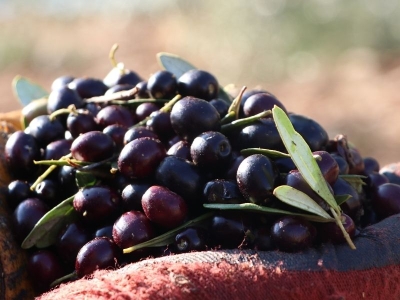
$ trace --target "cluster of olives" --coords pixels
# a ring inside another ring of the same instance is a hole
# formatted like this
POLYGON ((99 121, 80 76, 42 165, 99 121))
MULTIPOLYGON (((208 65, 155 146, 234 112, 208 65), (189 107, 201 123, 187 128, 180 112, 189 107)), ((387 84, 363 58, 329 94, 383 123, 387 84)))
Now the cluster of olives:
MULTIPOLYGON (((230 107, 229 101, 219 98, 221 88, 216 78, 206 71, 193 69, 178 78, 166 70, 156 72, 145 81, 133 71, 122 69, 103 80, 92 78, 59 77, 53 82, 47 103, 47 114, 35 116, 26 128, 11 135, 4 149, 9 171, 14 178, 8 187, 8 204, 13 210, 13 228, 17 241, 22 243, 41 218, 54 207, 69 197, 73 198, 73 214, 57 233, 54 244, 43 248, 33 246, 29 251, 28 269, 39 293, 46 291, 53 281, 72 272, 78 277, 90 274, 96 269, 115 268, 140 259, 191 251, 234 248, 294 252, 328 243, 345 243, 342 232, 335 222, 317 223, 296 215, 300 210, 283 203, 274 196, 273 191, 277 186, 286 185, 296 188, 309 196, 329 213, 329 205, 310 188, 290 157, 271 157, 258 153, 246 155, 243 149, 256 148, 287 152, 272 117, 267 115, 248 122, 226 122, 230 107), (122 250, 150 240, 210 212, 203 204, 238 204, 250 203, 293 212, 293 215, 263 214, 245 211, 214 210, 210 217, 179 230, 167 245, 140 249, 125 255, 122 250), (55 170, 40 177, 48 167, 37 161, 54 161, 55 170)), ((387 177, 383 174, 376 159, 361 156, 356 148, 348 144, 345 135, 330 139, 322 126, 308 117, 293 113, 287 114, 295 129, 304 139, 312 151, 333 195, 347 195, 346 201, 340 203, 342 223, 350 237, 355 237, 360 229, 400 212, 400 188, 398 176, 387 177), (364 186, 354 186, 349 175, 362 175, 364 186)), ((248 90, 242 94, 237 116, 242 119, 249 119, 276 106, 287 112, 283 104, 272 94, 264 90, 248 90)))

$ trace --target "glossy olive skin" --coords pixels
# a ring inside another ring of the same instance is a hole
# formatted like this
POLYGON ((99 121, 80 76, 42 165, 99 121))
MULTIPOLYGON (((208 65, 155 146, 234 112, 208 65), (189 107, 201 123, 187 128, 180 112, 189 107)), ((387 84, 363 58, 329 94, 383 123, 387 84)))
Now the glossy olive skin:
POLYGON ((364 168, 364 172, 365 174, 369 174, 375 172, 379 172, 380 168, 379 162, 374 158, 372 157, 365 157, 363 158, 364 168))
POLYGON ((260 154, 255 154, 249 156, 242 161, 238 168, 236 177, 239 188, 241 192, 247 201, 257 204, 267 204, 271 199, 272 193, 278 179, 279 173, 271 160, 265 156, 260 154))
POLYGON ((91 224, 97 224, 104 221, 116 216, 119 210, 119 206, 121 201, 119 194, 107 186, 90 186, 82 189, 76 194, 73 200, 73 204, 75 211, 77 211, 80 216, 82 220, 91 224))
POLYGON ((340 205, 344 213, 350 217, 357 223, 363 213, 363 209, 362 202, 360 196, 354 188, 347 182, 343 178, 338 178, 332 186, 335 195, 346 195, 346 194, 351 196, 346 202, 340 205))
POLYGON ((190 144, 186 141, 180 140, 169 148, 167 152, 167 155, 173 155, 184 159, 190 161, 192 160, 190 152, 190 144))
POLYGON ((103 83, 109 87, 111 87, 117 85, 124 84, 135 85, 141 81, 142 81, 141 77, 135 72, 131 70, 123 69, 123 72, 119 69, 114 68, 103 80, 103 83))
POLYGON ((72 140, 60 139, 61 140, 54 141, 48 144, 45 149, 44 154, 44 159, 47 160, 57 160, 66 155, 70 153, 70 149, 72 144, 72 140))
POLYGON ((151 96, 156 99, 169 99, 173 98, 176 94, 177 90, 177 81, 175 76, 171 72, 164 70, 162 70, 157 72, 150 76, 147 82, 147 89, 151 96))
POLYGON ((75 265, 75 270, 78 277, 79 278, 92 273, 96 270, 103 269, 117 268, 120 254, 120 251, 114 242, 108 238, 104 237, 97 237, 85 244, 81 249, 77 255, 75 265))
POLYGON ((158 111, 160 107, 155 103, 148 102, 146 103, 142 103, 139 105, 137 107, 135 111, 137 122, 141 121, 150 116, 151 113, 158 111))
POLYGON ((219 132, 213 131, 209 131, 201 134, 194 139, 190 147, 190 151, 192 160, 194 164, 202 168, 205 168, 209 170, 214 170, 225 167, 229 162, 231 157, 231 146, 229 141, 226 136, 219 132))
POLYGON ((74 90, 78 93, 81 98, 90 98, 92 97, 104 95, 108 88, 101 80, 94 78, 76 78, 68 84, 68 87, 73 90, 74 90))
POLYGON ((219 213, 212 218, 209 230, 211 242, 214 246, 223 248, 227 249, 244 248, 251 244, 251 232, 253 231, 251 219, 246 215, 242 213, 230 212, 228 213, 219 213))
POLYGON ((154 232, 153 225, 143 212, 137 211, 130 211, 121 215, 115 222, 113 226, 113 239, 120 249, 124 249, 149 240, 154 237, 154 232))
POLYGON ((124 137, 128 129, 125 126, 117 124, 113 124, 108 126, 103 129, 103 133, 104 133, 110 136, 114 142, 116 150, 121 151, 124 146, 124 137))
POLYGON ((164 146, 158 139, 143 137, 134 140, 125 145, 118 157, 118 169, 123 175, 132 178, 146 178, 152 176, 160 163, 166 155, 166 151, 164 146))
POLYGON ((121 195, 122 201, 122 206, 125 211, 137 210, 142 210, 142 204, 141 202, 143 194, 148 190, 151 186, 152 185, 150 180, 135 180, 134 182, 127 185, 125 187, 122 191, 121 195))
POLYGON ((63 268, 58 258, 52 251, 45 249, 41 250, 38 250, 31 254, 28 259, 27 264, 27 268, 30 280, 32 280, 33 285, 36 293, 40 294, 46 291, 50 288, 50 284, 57 279, 58 279, 65 275, 63 268))
POLYGON ((207 235, 205 229, 193 227, 189 227, 184 229, 176 235, 174 245, 177 252, 181 253, 193 251, 201 251, 206 249, 207 245, 207 235))
POLYGON ((295 130, 302 136, 309 146, 312 152, 313 151, 323 150, 327 144, 329 140, 328 134, 324 128, 320 124, 313 120, 309 118, 302 115, 294 114, 289 114, 289 118, 292 123, 295 130))
POLYGON ((191 96, 209 101, 217 97, 219 91, 219 87, 217 79, 211 74, 205 71, 201 70, 194 69, 188 71, 181 76, 178 80, 178 93, 183 96, 191 96))
POLYGON ((276 97, 269 93, 257 93, 247 98, 243 106, 243 111, 245 116, 247 117, 252 116, 267 110, 272 110, 272 109, 275 105, 279 107, 286 113, 287 113, 287 111, 283 104, 276 97))
POLYGON ((35 118, 31 121, 29 126, 27 129, 32 136, 36 139, 39 145, 43 148, 51 142, 64 138, 64 128, 60 121, 56 119, 52 120, 47 115, 43 115, 35 118))
POLYGON ((47 110, 48 114, 50 114, 57 110, 61 109, 62 108, 66 108, 71 105, 73 105, 77 108, 81 108, 85 105, 83 100, 76 91, 71 89, 67 87, 62 87, 62 88, 54 90, 49 94, 47 105, 47 110))
POLYGON ((150 96, 149 92, 147 88, 147 81, 139 81, 135 86, 138 90, 138 91, 135 97, 138 99, 145 99, 150 98, 150 96))
POLYGON ((110 105, 101 109, 98 113, 96 117, 97 122, 102 129, 110 125, 117 124, 124 126, 128 128, 132 126, 135 122, 133 116, 130 111, 126 108, 122 106, 114 105, 110 105))
POLYGON ((75 77, 67 75, 63 76, 61 76, 57 78, 52 82, 51 86, 51 90, 56 90, 65 87, 72 81, 76 78, 75 77))
POLYGON ((230 180, 217 179, 212 181, 207 182, 204 188, 203 195, 204 203, 235 204, 244 203, 245 199, 241 193, 237 184, 236 181, 230 180))
POLYGON ((8 184, 7 189, 6 198, 8 206, 12 209, 16 209, 14 208, 21 202, 27 198, 28 198, 34 194, 30 189, 30 185, 28 182, 21 180, 14 180, 8 184))
POLYGON ((62 262, 69 266, 74 264, 77 255, 79 251, 85 244, 91 240, 91 236, 90 232, 86 226, 79 222, 73 222, 68 224, 62 229, 57 238, 55 246, 58 256, 62 262))
POLYGON ((151 130, 158 136, 161 141, 165 143, 175 135, 175 133, 171 125, 170 112, 164 112, 157 110, 159 111, 155 111, 150 114, 150 118, 146 123, 147 128, 151 130))
POLYGON ((271 237, 274 244, 279 250, 287 252, 296 252, 304 250, 311 247, 316 237, 316 228, 308 221, 304 219, 298 217, 292 216, 284 216, 276 221, 273 225, 271 229, 271 237))
POLYGON ((342 156, 335 152, 336 153, 331 153, 331 155, 336 161, 339 167, 339 175, 347 175, 349 172, 349 165, 346 160, 346 159, 342 157, 342 156))
POLYGON ((327 182, 331 185, 337 180, 339 173, 339 166, 336 161, 328 152, 324 151, 315 151, 314 150, 313 155, 318 155, 319 157, 316 161, 320 169, 323 176, 327 182))
MULTIPOLYGON (((324 223, 318 224, 317 231, 318 229, 318 239, 322 242, 331 242, 334 244, 339 244, 347 242, 342 232, 336 222, 328 222, 324 223)), ((349 234, 350 238, 354 238, 356 231, 356 227, 354 222, 348 215, 341 213, 341 221, 345 231, 349 234)))
POLYGON ((48 212, 49 208, 43 201, 37 198, 27 198, 20 203, 16 208, 13 213, 12 218, 12 222, 14 234, 18 243, 21 243, 31 231, 38 221, 48 212))
MULTIPOLYGON (((314 192, 307 182, 305 180, 301 173, 297 170, 291 170, 287 175, 285 179, 285 184, 299 190, 307 195, 312 199, 325 210, 328 211, 329 207, 326 201, 321 198, 316 192, 314 192)), ((333 190, 332 193, 333 195, 333 190)))
POLYGON ((74 140, 71 146, 71 151, 73 158, 81 161, 94 162, 98 162, 106 159, 111 157, 114 152, 115 146, 114 142, 110 136, 99 131, 92 131, 82 134, 74 140))
POLYGON ((234 144, 235 145, 235 149, 240 150, 248 148, 261 148, 266 149, 277 150, 282 152, 286 152, 285 147, 277 130, 274 121, 271 119, 263 119, 259 121, 245 127, 241 129, 238 135, 233 138, 233 140, 238 139, 234 144))
POLYGON ((167 229, 174 228, 180 225, 186 218, 188 209, 185 201, 182 197, 165 187, 159 186, 151 186, 143 195, 141 201, 142 207, 145 214, 149 220, 167 229))
POLYGON ((16 178, 23 179, 28 179, 35 176, 38 166, 34 164, 33 160, 40 160, 41 155, 39 147, 35 139, 31 135, 27 134, 22 131, 16 131, 9 137, 6 143, 4 152, 7 165, 9 171, 12 176, 16 178))
POLYGON ((225 100, 218 98, 217 99, 213 99, 210 101, 208 102, 211 104, 215 107, 219 114, 221 118, 225 117, 225 116, 228 112, 229 106, 228 102, 225 101, 225 100))
POLYGON ((85 133, 90 131, 94 131, 99 129, 99 126, 95 120, 95 117, 86 110, 78 110, 77 114, 73 113, 69 114, 66 121, 66 125, 73 138, 77 138, 80 134, 85 133))
POLYGON ((219 131, 220 127, 220 117, 218 111, 208 102, 199 98, 189 97, 185 97, 174 105, 171 111, 171 123, 172 127, 181 138, 189 141, 190 142, 197 136, 202 133, 208 131, 219 131))
POLYGON ((124 136, 123 142, 125 145, 137 138, 148 137, 158 139, 158 135, 156 133, 144 126, 136 126, 138 127, 133 127, 127 130, 127 131, 124 136))
POLYGON ((391 183, 387 183, 379 186, 376 191, 372 199, 372 205, 377 214, 382 218, 388 217, 392 215, 400 213, 400 185, 395 184, 391 183))
POLYGON ((174 156, 167 156, 160 164, 156 171, 156 181, 158 185, 161 185, 166 187, 172 191, 183 197, 189 206, 199 207, 201 204, 201 196, 205 181, 199 168, 192 163, 184 159, 174 156))

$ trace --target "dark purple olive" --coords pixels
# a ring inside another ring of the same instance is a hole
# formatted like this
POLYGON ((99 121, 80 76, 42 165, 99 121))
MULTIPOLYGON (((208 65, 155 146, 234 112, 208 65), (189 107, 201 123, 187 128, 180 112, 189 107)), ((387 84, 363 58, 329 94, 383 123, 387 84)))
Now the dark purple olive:
POLYGON ((363 208, 361 199, 359 193, 347 182, 343 179, 339 177, 336 181, 332 186, 333 191, 336 196, 343 195, 349 195, 351 196, 346 202, 341 204, 340 206, 345 214, 349 216, 357 223, 363 213, 363 208))
POLYGON ((71 134, 73 138, 77 138, 80 134, 85 133, 91 131, 95 131, 99 129, 99 127, 95 120, 95 117, 87 110, 80 110, 79 109, 78 114, 72 113, 68 115, 66 122, 67 128, 71 134))
POLYGON ((223 168, 229 163, 231 156, 231 146, 229 141, 227 137, 219 132, 213 131, 209 131, 201 134, 194 139, 190 147, 190 151, 192 160, 194 164, 206 169, 211 170, 223 168))
POLYGON ((220 127, 220 117, 218 111, 208 102, 199 98, 189 97, 185 97, 176 103, 173 107, 171 113, 171 124, 176 133, 182 138, 191 142, 195 137, 204 132, 209 131, 219 131, 220 127))
POLYGON ((379 173, 382 174, 387 177, 390 183, 399 184, 400 184, 400 163, 391 163, 384 166, 380 169, 379 173))
MULTIPOLYGON (((346 240, 342 231, 336 223, 337 222, 329 222, 325 223, 322 223, 317 227, 318 231, 318 237, 321 242, 326 242, 330 241, 334 244, 346 243, 346 240)), ((341 213, 341 221, 344 228, 351 238, 355 237, 356 227, 354 222, 348 215, 341 213)))
POLYGON ((96 117, 97 122, 103 130, 104 128, 110 125, 117 124, 124 126, 128 128, 132 126, 135 122, 132 113, 126 108, 122 106, 116 105, 110 105, 101 109, 98 113, 96 117))
POLYGON ((210 181, 205 185, 203 193, 204 202, 209 203, 234 204, 244 203, 245 201, 244 197, 240 192, 239 188, 235 180, 228 180, 218 179, 216 180, 210 181))
POLYGON ((219 90, 219 85, 217 79, 211 74, 205 71, 196 69, 193 69, 188 71, 179 77, 178 82, 178 93, 183 96, 191 96, 209 101, 217 97, 219 90))
POLYGON ((365 174, 369 174, 373 172, 379 172, 380 168, 379 162, 374 158, 372 157, 365 157, 363 158, 364 168, 364 172, 365 174))
POLYGON ((324 151, 315 151, 314 150, 313 155, 317 155, 321 158, 316 159, 316 161, 321 171, 323 176, 327 182, 331 185, 335 182, 338 177, 339 173, 339 166, 336 161, 328 152, 324 151))
POLYGON ((113 241, 106 237, 97 237, 85 244, 81 249, 77 255, 75 265, 75 270, 78 277, 79 278, 92 273, 96 270, 103 269, 113 269, 118 267, 118 262, 120 254, 120 251, 116 245, 113 241))
POLYGON ((22 179, 28 179, 34 177, 38 168, 33 161, 36 160, 40 160, 41 155, 39 146, 36 141, 31 135, 27 134, 22 131, 16 131, 9 137, 6 143, 4 151, 6 161, 8 169, 11 175, 17 178, 22 179))
MULTIPOLYGON (((47 105, 47 110, 48 114, 50 114, 58 110, 63 108, 67 108, 71 105, 73 105, 77 108, 80 108, 84 106, 84 102, 83 100, 76 91, 71 89, 67 87, 63 87, 52 91, 49 95, 47 105)), ((64 116, 66 117, 65 118, 61 118, 65 120, 67 116, 64 116)))
POLYGON ((80 135, 80 136, 75 139, 71 146, 71 151, 73 158, 81 161, 94 162, 98 162, 109 158, 113 155, 115 146, 114 142, 110 136, 99 131, 92 131, 80 135))
POLYGON ((113 239, 118 246, 122 249, 125 249, 146 241, 154 237, 154 232, 153 225, 143 212, 137 211, 130 211, 121 215, 115 222, 113 226, 113 239))
POLYGON ((47 205, 43 201, 36 198, 28 198, 21 202, 16 208, 13 213, 12 217, 12 221, 13 229, 17 242, 21 243, 31 231, 39 220, 47 213, 49 209, 47 205))
POLYGON ((284 216, 276 221, 273 225, 271 229, 271 237, 274 244, 279 250, 287 252, 296 252, 304 250, 312 246, 316 236, 316 228, 308 221, 299 217, 291 216, 284 216))
POLYGON ((275 105, 279 107, 286 112, 287 112, 285 107, 284 106, 276 97, 269 93, 257 93, 247 98, 243 106, 244 115, 247 117, 252 116, 267 110, 272 110, 272 109, 275 105))
POLYGON ((123 209, 126 211, 137 210, 142 210, 142 204, 141 202, 143 194, 150 188, 152 184, 151 185, 150 181, 135 180, 134 182, 127 185, 125 187, 122 191, 121 195, 122 199, 122 203, 123 209))
POLYGON ((74 90, 78 93, 81 98, 90 98, 92 97, 104 95, 108 88, 103 82, 103 81, 98 79, 92 78, 76 78, 68 84, 68 87, 73 90, 74 90))
POLYGON ((91 235, 87 227, 77 222, 73 222, 68 224, 62 229, 57 238, 55 245, 59 259, 64 263, 69 266, 73 266, 77 255, 79 251, 87 242, 91 240, 91 235))
POLYGON ((10 208, 15 209, 16 206, 24 200, 28 198, 34 194, 30 189, 30 185, 28 182, 21 180, 15 180, 11 182, 10 182, 7 187, 7 197, 6 197, 8 205, 10 208))
POLYGON ((92 186, 81 189, 75 196, 73 202, 74 209, 77 211, 81 218, 91 224, 98 224, 108 219, 115 217, 118 212, 121 200, 119 195, 108 186, 92 186))
POLYGON ((60 139, 61 140, 54 141, 48 144, 45 149, 44 159, 47 160, 57 160, 64 156, 65 156, 70 153, 70 149, 72 144, 72 140, 60 139))
POLYGON ((160 163, 166 155, 166 151, 162 143, 158 140, 153 138, 143 137, 134 140, 125 145, 118 158, 118 169, 124 176, 132 178, 146 178, 152 176, 160 163))
POLYGON ((32 282, 36 293, 40 294, 48 291, 52 282, 60 278, 65 275, 62 265, 59 260, 59 259, 52 251, 45 249, 41 250, 38 250, 30 255, 27 264, 27 269, 29 277, 32 282))
POLYGON ((145 119, 151 115, 154 112, 158 111, 160 107, 155 103, 147 102, 146 103, 142 103, 139 105, 137 107, 135 111, 137 122, 139 122, 145 119))
POLYGON ((192 160, 190 153, 190 145, 187 141, 181 140, 180 140, 170 147, 167 152, 167 155, 173 155, 184 159, 190 161, 192 160))
POLYGON ((379 186, 375 194, 372 199, 372 205, 374 209, 380 217, 385 218, 390 216, 396 214, 400 213, 400 185, 395 184, 391 183, 387 183, 379 186))
POLYGON ((53 81, 51 85, 51 89, 52 91, 55 90, 65 87, 72 81, 75 79, 73 76, 64 75, 66 76, 61 76, 57 78, 53 81))
POLYGON ((44 148, 51 142, 64 138, 64 127, 58 119, 50 120, 49 116, 43 115, 35 118, 31 121, 27 129, 31 135, 35 138, 38 143, 40 147, 44 148))
POLYGON ((165 187, 159 186, 151 186, 143 195, 141 201, 143 210, 148 219, 156 224, 160 225, 164 228, 173 228, 179 226, 185 219, 187 215, 187 205, 183 198, 177 194, 165 187))
POLYGON ((156 99, 171 99, 176 95, 177 91, 177 83, 175 75, 170 72, 165 70, 162 70, 157 72, 150 76, 147 82, 147 89, 151 96, 156 99))
POLYGON ((179 232, 176 236, 174 245, 178 252, 181 253, 193 251, 201 251, 206 249, 207 245, 207 235, 205 230, 201 228, 192 227, 188 227, 179 232))
POLYGON ((144 126, 136 126, 138 127, 133 127, 127 130, 127 131, 124 136, 124 140, 123 141, 125 145, 137 138, 148 137, 156 139, 158 139, 158 135, 156 133, 149 129, 144 126))
POLYGON ((263 204, 268 203, 271 199, 273 190, 279 175, 276 168, 271 160, 265 156, 260 154, 257 154, 246 157, 239 166, 237 172, 237 182, 241 192, 247 201, 257 204, 263 204))

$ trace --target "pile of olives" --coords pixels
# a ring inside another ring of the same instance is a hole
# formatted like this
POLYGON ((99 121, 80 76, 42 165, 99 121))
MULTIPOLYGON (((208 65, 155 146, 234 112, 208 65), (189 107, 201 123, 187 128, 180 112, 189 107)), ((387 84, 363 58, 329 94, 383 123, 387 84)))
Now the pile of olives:
POLYGON ((376 159, 363 156, 342 134, 330 139, 325 129, 314 120, 287 110, 277 97, 265 90, 243 90, 237 95, 230 95, 221 88, 216 78, 206 70, 190 69, 178 77, 168 70, 160 70, 145 80, 131 70, 119 68, 102 79, 65 76, 54 79, 46 106, 47 114, 38 114, 29 121, 27 127, 10 135, 5 148, 5 157, 13 180, 8 186, 8 204, 12 211, 13 230, 17 241, 23 245, 45 215, 50 220, 40 233, 43 242, 30 245, 28 268, 38 293, 48 290, 52 282, 69 274, 79 278, 90 274, 97 269, 113 269, 142 259, 192 251, 241 248, 268 251, 298 252, 327 243, 345 243, 343 232, 335 222, 316 222, 303 217, 304 211, 279 201, 273 192, 277 186, 287 185, 303 192, 330 214, 330 207, 309 185, 289 155, 266 155, 253 149, 268 149, 283 154, 287 151, 271 115, 264 112, 278 106, 287 114, 295 130, 303 137, 313 154, 332 194, 347 197, 340 203, 342 227, 354 239, 360 230, 400 211, 400 179, 392 173, 387 177, 376 159), (245 202, 290 213, 263 213, 245 210, 208 209, 205 204, 220 204, 238 208, 245 202), (131 251, 122 251, 147 242, 150 246, 131 251))

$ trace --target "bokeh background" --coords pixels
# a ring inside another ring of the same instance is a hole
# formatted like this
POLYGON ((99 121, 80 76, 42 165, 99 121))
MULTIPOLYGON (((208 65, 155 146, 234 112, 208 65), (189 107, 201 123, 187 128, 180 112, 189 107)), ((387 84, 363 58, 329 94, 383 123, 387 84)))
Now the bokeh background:
POLYGON ((20 105, 13 95, 11 85, 12 78, 18 74, 28 77, 48 89, 55 78, 62 75, 86 76, 103 78, 112 67, 107 55, 114 42, 120 45, 116 59, 146 78, 160 68, 155 58, 157 52, 163 51, 178 54, 198 67, 209 71, 217 77, 222 85, 233 84, 250 88, 261 87, 273 93, 284 103, 288 110, 309 116, 325 127, 332 138, 339 133, 346 134, 351 142, 357 145, 362 155, 376 157, 382 165, 400 160, 400 120, 397 115, 400 110, 400 4, 397 0, 236 0, 224 1, 206 0, 198 1, 176 0, 129 1, 117 0, 68 1, 56 0, 0 0, 0 113, 18 109, 20 105))

